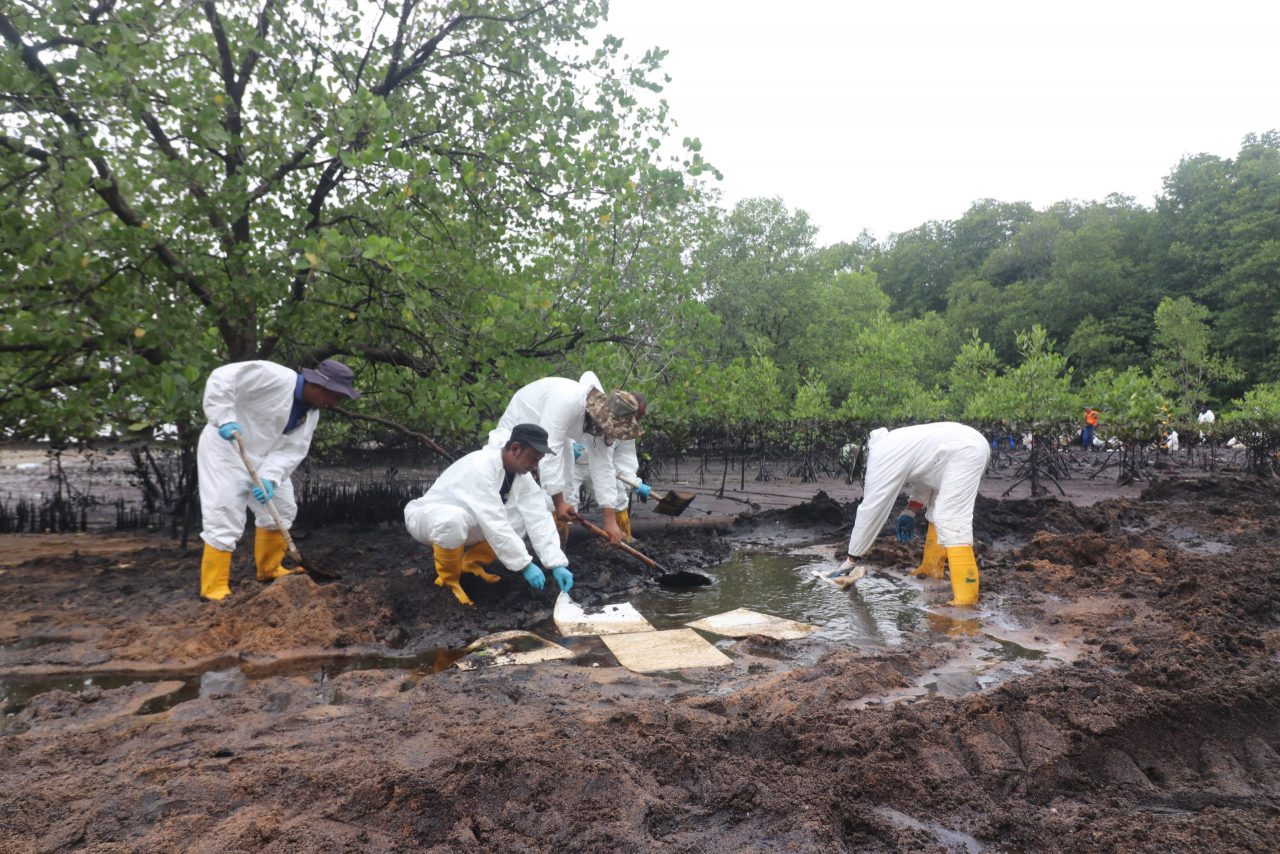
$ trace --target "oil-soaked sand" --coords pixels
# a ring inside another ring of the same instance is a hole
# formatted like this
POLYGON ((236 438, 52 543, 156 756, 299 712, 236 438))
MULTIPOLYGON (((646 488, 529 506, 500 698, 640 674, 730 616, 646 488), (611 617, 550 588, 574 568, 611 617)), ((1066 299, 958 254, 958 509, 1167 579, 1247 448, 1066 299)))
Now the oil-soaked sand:
MULTIPOLYGON (((980 498, 976 526, 985 606, 1079 641, 1085 653, 1069 664, 1033 672, 981 693, 868 705, 914 685, 970 642, 973 630, 926 634, 882 653, 753 637, 731 647, 732 667, 647 678, 584 656, 575 662, 426 674, 390 669, 290 677, 290 659, 378 650, 406 655, 459 645, 489 632, 545 625, 553 597, 533 594, 514 576, 492 587, 467 579, 476 607, 464 610, 433 584, 429 555, 398 527, 314 532, 298 542, 303 552, 344 573, 343 581, 320 586, 301 576, 259 587, 243 545, 233 572, 234 597, 219 606, 194 598, 198 553, 180 554, 166 541, 123 538, 118 550, 58 548, 0 574, 0 677, 141 671, 158 681, 39 694, 0 723, 0 851, 1003 851, 1266 851, 1280 840, 1280 499, 1272 482, 1225 477, 1158 483, 1140 495, 1080 505, 1048 500, 980 498), (249 675, 212 679, 201 696, 151 715, 148 701, 180 689, 183 677, 240 663, 249 675)), ((725 559, 736 542, 825 542, 834 554, 847 536, 852 506, 822 497, 802 507, 705 525, 663 526, 636 514, 644 548, 673 569, 703 567, 725 559)), ((590 605, 647 582, 643 565, 575 537, 576 598, 590 605)), ((919 552, 885 536, 869 557, 893 574, 915 564, 919 552)), ((930 601, 946 600, 946 582, 931 582, 930 601)))

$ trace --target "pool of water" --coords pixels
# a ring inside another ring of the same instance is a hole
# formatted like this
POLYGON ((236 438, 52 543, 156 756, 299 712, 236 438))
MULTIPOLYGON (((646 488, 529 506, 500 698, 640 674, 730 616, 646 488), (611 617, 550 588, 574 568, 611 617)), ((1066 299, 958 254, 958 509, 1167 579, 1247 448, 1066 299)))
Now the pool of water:
POLYGON ((217 694, 239 693, 247 679, 306 676, 323 685, 341 673, 365 670, 403 669, 416 676, 428 675, 447 668, 466 654, 464 650, 439 648, 408 657, 375 654, 325 657, 312 657, 222 669, 217 668, 198 673, 183 672, 121 673, 104 672, 48 678, 0 678, 0 713, 11 718, 28 705, 34 697, 55 690, 76 694, 95 688, 106 690, 165 681, 180 681, 183 687, 143 704, 136 714, 145 715, 159 713, 185 701, 217 694))
MULTIPOLYGON (((959 695, 991 686, 1046 659, 1056 662, 1070 659, 1063 645, 1007 622, 1002 615, 987 608, 979 615, 950 609, 926 610, 920 582, 877 569, 845 590, 815 577, 815 572, 829 572, 835 565, 826 555, 800 549, 786 553, 742 551, 723 564, 703 570, 715 583, 705 587, 674 589, 652 585, 634 593, 628 601, 657 629, 679 628, 690 622, 742 608, 818 626, 814 637, 851 647, 872 649, 896 646, 921 633, 974 639, 967 654, 927 674, 903 696, 959 695)), ((155 714, 192 699, 237 693, 253 678, 306 676, 323 686, 340 673, 362 670, 404 670, 410 673, 402 690, 458 662, 466 650, 439 648, 413 655, 367 654, 297 658, 265 663, 219 664, 204 672, 174 671, 143 674, 97 673, 42 679, 0 679, 0 708, 8 718, 18 713, 37 695, 54 690, 78 693, 95 687, 107 690, 135 684, 177 680, 181 688, 146 702, 137 714, 155 714)), ((559 637, 551 620, 534 628, 537 634, 569 648, 575 655, 570 664, 592 667, 617 667, 617 661, 598 637, 559 637)), ((6 645, 6 649, 24 649, 67 639, 36 635, 6 645)), ((867 703, 894 702, 901 696, 867 697, 867 703)), ((729 651, 735 642, 712 635, 712 641, 729 651)), ((336 690, 328 701, 338 704, 343 700, 336 690)))
POLYGON ((716 582, 710 586, 681 590, 649 587, 630 597, 629 602, 658 629, 676 628, 692 621, 740 608, 744 608, 819 626, 818 637, 857 646, 891 646, 903 643, 910 634, 926 630, 928 623, 918 588, 874 574, 862 579, 851 589, 840 589, 813 576, 814 571, 831 570, 835 565, 829 560, 817 560, 811 555, 746 552, 735 554, 727 563, 705 570, 716 582))

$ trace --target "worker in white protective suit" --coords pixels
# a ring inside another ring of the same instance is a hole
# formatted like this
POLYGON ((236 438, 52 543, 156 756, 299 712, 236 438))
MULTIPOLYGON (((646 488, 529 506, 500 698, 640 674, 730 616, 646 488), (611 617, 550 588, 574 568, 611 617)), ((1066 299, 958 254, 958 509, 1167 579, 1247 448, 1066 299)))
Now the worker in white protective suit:
POLYGON ((200 596, 215 601, 228 597, 231 556, 245 526, 247 509, 254 509, 256 530, 254 550, 258 581, 267 582, 291 573, 280 565, 286 553, 285 538, 263 506, 270 499, 288 528, 298 514, 290 476, 308 452, 321 409, 330 408, 344 398, 357 399, 351 368, 336 360, 324 360, 319 366, 298 372, 268 361, 235 362, 213 370, 205 384, 203 406, 207 421, 199 440, 197 462, 205 547, 202 558, 200 596), (239 437, 262 482, 262 489, 253 484, 234 441, 239 437))
MULTIPOLYGON (((633 537, 629 513, 630 499, 633 493, 643 501, 647 501, 651 493, 651 487, 640 479, 638 473, 639 463, 635 440, 624 440, 617 443, 614 449, 615 478, 619 482, 614 506, 615 518, 626 542, 633 542, 633 537)), ((574 442, 573 451, 577 457, 573 469, 573 484, 570 494, 575 505, 584 489, 594 496, 589 475, 589 452, 584 445, 574 442)), ((645 404, 643 396, 636 394, 643 415, 645 404)))
POLYGON ((615 450, 620 441, 637 439, 644 432, 639 422, 644 411, 636 395, 616 389, 606 394, 594 372, 585 372, 578 381, 560 377, 548 377, 532 382, 516 392, 489 438, 490 447, 502 447, 516 423, 535 423, 547 430, 549 445, 557 454, 544 459, 539 469, 539 479, 543 489, 550 498, 557 527, 565 533, 575 511, 573 491, 573 443, 578 442, 586 447, 590 482, 604 518, 603 528, 613 544, 621 542, 625 536, 618 524, 616 509, 620 487, 615 478, 615 450))
POLYGON ((1210 430, 1216 419, 1215 413, 1203 402, 1198 405, 1198 411, 1197 422, 1199 426, 1198 437, 1202 442, 1205 438, 1205 430, 1210 430))
POLYGON ((425 495, 408 503, 404 511, 406 527, 415 540, 433 546, 437 586, 447 586, 462 605, 473 604, 459 582, 462 574, 474 574, 487 583, 498 583, 502 577, 485 571, 483 566, 497 559, 511 571, 520 573, 532 588, 542 590, 545 584, 544 571, 525 548, 523 537, 527 535, 540 559, 551 568, 552 577, 563 592, 572 588, 573 580, 541 488, 531 475, 545 455, 557 453, 548 443, 547 432, 537 424, 515 424, 502 448, 488 446, 458 459, 442 473, 425 495))
POLYGON ((914 537, 916 514, 923 510, 929 523, 922 562, 913 575, 941 579, 949 566, 953 595, 950 605, 976 606, 979 596, 979 572, 973 552, 973 511, 981 478, 989 461, 990 446, 980 432, 959 423, 943 422, 905 427, 891 431, 881 428, 869 434, 864 496, 858 509, 848 548, 848 559, 831 576, 844 585, 864 576, 867 570, 855 561, 869 549, 885 523, 900 491, 907 485, 909 498, 906 510, 896 519, 895 532, 904 543, 914 537))

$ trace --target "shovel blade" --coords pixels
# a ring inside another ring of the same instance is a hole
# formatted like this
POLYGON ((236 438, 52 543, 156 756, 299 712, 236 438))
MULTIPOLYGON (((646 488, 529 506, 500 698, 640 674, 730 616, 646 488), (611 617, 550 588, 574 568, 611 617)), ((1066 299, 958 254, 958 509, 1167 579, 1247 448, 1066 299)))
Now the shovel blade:
POLYGON ((299 563, 301 567, 309 577, 316 581, 328 581, 341 580, 342 576, 338 572, 320 565, 311 560, 300 560, 299 563))
POLYGON ((672 516, 679 516, 690 504, 697 494, 686 492, 680 492, 672 490, 660 497, 654 511, 661 514, 672 516))
POLYGON ((659 575, 656 580, 660 586, 671 588, 683 588, 704 586, 712 584, 710 579, 703 575, 687 571, 680 571, 659 575))

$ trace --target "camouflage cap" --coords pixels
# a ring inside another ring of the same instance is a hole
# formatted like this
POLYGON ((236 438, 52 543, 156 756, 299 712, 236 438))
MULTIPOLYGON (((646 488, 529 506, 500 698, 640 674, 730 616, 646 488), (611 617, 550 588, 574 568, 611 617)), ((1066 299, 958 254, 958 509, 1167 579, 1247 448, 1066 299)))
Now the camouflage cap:
POLYGON ((607 395, 598 389, 589 389, 586 404, 587 411, 604 432, 607 438, 614 440, 626 440, 638 438, 644 432, 639 422, 641 407, 635 395, 629 392, 619 390, 611 391, 607 395))

